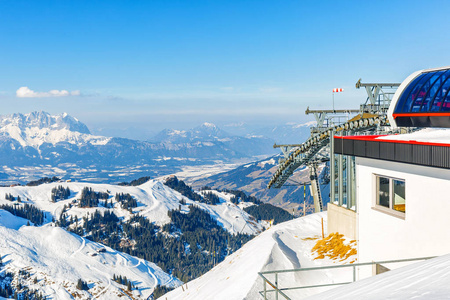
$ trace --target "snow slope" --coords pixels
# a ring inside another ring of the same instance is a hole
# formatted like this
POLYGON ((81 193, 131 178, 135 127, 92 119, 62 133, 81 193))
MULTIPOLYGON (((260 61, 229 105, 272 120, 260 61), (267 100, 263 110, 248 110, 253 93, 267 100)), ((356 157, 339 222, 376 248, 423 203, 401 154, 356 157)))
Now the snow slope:
POLYGON ((351 284, 336 288, 309 298, 308 299, 326 300, 351 299, 362 299, 366 300, 375 299, 418 299, 437 300, 450 298, 450 255, 446 255, 429 260, 416 263, 356 282, 351 284))
POLYGON ((0 209, 0 252, 4 265, 2 270, 16 273, 20 270, 26 270, 32 275, 27 279, 22 278, 21 281, 31 288, 40 290, 50 299, 73 299, 72 294, 78 294, 81 299, 116 299, 125 296, 126 287, 117 283, 112 280, 114 274, 127 277, 138 288, 130 293, 136 299, 146 299, 152 294, 154 286, 158 284, 174 287, 182 284, 179 280, 167 274, 154 264, 131 256, 77 236, 57 227, 52 227, 50 223, 42 227, 24 226, 27 220, 16 217, 5 211, 0 209), (80 291, 76 289, 76 283, 80 278, 88 283, 89 291, 80 291), (107 251, 100 253, 96 252, 103 247, 107 251), (38 279, 37 283, 33 283, 34 278, 38 279))
MULTIPOLYGON (((246 244, 242 248, 231 255, 210 271, 197 279, 187 283, 187 287, 180 287, 160 298, 169 300, 180 299, 222 299, 226 300, 243 299, 262 299, 258 292, 263 290, 262 279, 258 276, 258 272, 272 270, 289 269, 334 264, 329 259, 319 260, 314 260, 311 251, 321 233, 321 219, 324 218, 324 225, 326 229, 326 213, 317 213, 273 226, 246 244)), ((300 284, 315 284, 337 280, 349 279, 339 271, 334 273, 326 272, 319 272, 312 274, 283 275, 278 282, 284 286, 296 286, 300 284)), ((320 291, 301 290, 290 296, 294 299, 313 294, 320 291)), ((340 263, 345 263, 355 258, 351 256, 348 260, 340 263)))
POLYGON ((50 222, 53 218, 58 219, 63 211, 64 206, 68 206, 81 197, 81 192, 84 187, 89 187, 98 192, 109 192, 109 202, 113 201, 114 205, 113 209, 104 208, 102 200, 100 207, 86 208, 82 208, 75 205, 67 209, 66 213, 69 217, 76 215, 80 219, 88 213, 92 214, 96 210, 102 211, 109 210, 113 211, 117 216, 127 219, 133 215, 129 211, 121 208, 119 203, 114 200, 115 193, 128 193, 138 201, 138 207, 132 209, 133 214, 138 213, 158 225, 163 225, 169 222, 168 211, 180 208, 180 200, 184 199, 187 205, 181 205, 182 211, 189 212, 189 205, 194 204, 209 213, 218 223, 231 233, 236 233, 240 232, 250 234, 256 234, 262 231, 263 227, 259 224, 248 214, 239 207, 230 202, 231 195, 224 193, 217 193, 222 202, 217 205, 210 205, 193 201, 183 196, 179 193, 171 189, 158 180, 151 180, 139 186, 123 186, 107 184, 98 184, 74 182, 57 182, 35 186, 0 187, 0 204, 14 204, 10 201, 5 199, 6 194, 10 194, 15 197, 20 196, 22 202, 32 204, 46 212, 46 221, 50 222), (51 201, 51 190, 58 186, 69 187, 71 194, 69 199, 59 201, 55 203, 51 201))

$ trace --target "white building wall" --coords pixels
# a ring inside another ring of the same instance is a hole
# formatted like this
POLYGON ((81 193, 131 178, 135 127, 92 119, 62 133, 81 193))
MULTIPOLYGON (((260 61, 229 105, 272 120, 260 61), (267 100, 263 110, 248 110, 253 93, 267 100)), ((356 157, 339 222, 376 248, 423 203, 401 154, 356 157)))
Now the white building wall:
POLYGON ((441 255, 450 253, 450 170, 421 166, 363 158, 356 158, 356 165, 358 213, 358 262, 365 262, 441 255), (405 196, 406 210, 404 219, 399 218, 374 209, 376 189, 374 174, 398 178, 405 180, 405 196))

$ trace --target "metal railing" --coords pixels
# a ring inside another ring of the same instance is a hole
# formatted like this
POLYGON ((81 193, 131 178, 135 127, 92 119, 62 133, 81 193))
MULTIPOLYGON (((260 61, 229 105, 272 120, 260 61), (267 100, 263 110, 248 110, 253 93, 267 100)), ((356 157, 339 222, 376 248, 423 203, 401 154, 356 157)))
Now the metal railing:
POLYGON ((337 265, 316 267, 295 269, 278 270, 272 271, 259 272, 258 274, 263 280, 264 290, 259 292, 264 299, 266 300, 268 294, 275 293, 275 299, 278 300, 280 295, 284 297, 284 299, 290 300, 291 298, 286 295, 285 291, 296 290, 301 289, 312 288, 327 287, 347 284, 352 283, 356 281, 356 268, 361 266, 376 265, 407 262, 427 260, 437 256, 433 256, 431 257, 427 257, 404 259, 394 260, 380 261, 376 261, 364 263, 358 263, 342 265, 337 265), (285 273, 289 273, 311 271, 334 269, 339 269, 342 268, 353 268, 353 280, 351 281, 335 283, 313 285, 292 287, 280 287, 278 281, 278 274, 285 273), (274 282, 272 282, 266 277, 270 274, 274 274, 274 282), (272 288, 271 290, 268 290, 268 286, 272 288))

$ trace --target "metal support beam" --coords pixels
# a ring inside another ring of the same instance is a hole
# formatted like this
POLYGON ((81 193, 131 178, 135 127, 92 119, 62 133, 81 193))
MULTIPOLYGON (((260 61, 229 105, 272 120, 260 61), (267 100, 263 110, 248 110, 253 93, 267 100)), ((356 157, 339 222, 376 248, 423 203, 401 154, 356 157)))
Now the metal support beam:
POLYGON ((317 163, 313 163, 308 165, 309 169, 311 185, 310 186, 310 191, 314 201, 314 206, 315 212, 319 212, 323 211, 323 204, 321 194, 320 187, 317 174, 317 163))
POLYGON ((333 129, 330 139, 330 202, 334 204, 335 198, 335 182, 336 178, 335 173, 335 163, 334 144, 334 131, 333 129))
POLYGON ((357 207, 356 190, 357 185, 356 180, 356 164, 355 157, 351 157, 351 170, 350 168, 351 173, 351 177, 352 186, 351 190, 352 206, 348 207, 350 208, 354 207, 354 211, 357 211, 357 207))
MULTIPOLYGON (((289 145, 284 145, 277 147, 280 148, 285 158, 288 158, 290 154, 291 149, 292 151, 293 146, 289 145)), ((276 145, 277 146, 275 143, 274 147, 274 149, 276 145)))
POLYGON ((375 105, 379 95, 380 91, 380 87, 378 86, 373 86, 375 87, 369 86, 365 86, 366 91, 368 95, 368 97, 372 105, 375 105))
POLYGON ((338 205, 341 206, 342 206, 343 202, 343 155, 338 155, 338 205))
POLYGON ((348 156, 346 158, 346 192, 347 204, 347 208, 349 209, 352 207, 354 199, 352 197, 353 180, 352 175, 351 167, 352 157, 348 156))
POLYGON ((330 110, 310 110, 308 106, 307 109, 305 112, 306 115, 311 114, 319 113, 317 114, 324 113, 355 113, 359 112, 359 109, 348 109, 330 110))
POLYGON ((364 110, 369 110, 369 112, 373 112, 381 110, 387 110, 388 107, 391 101, 396 89, 400 86, 400 83, 362 83, 360 78, 355 85, 357 89, 364 87, 366 91, 368 98, 367 96, 366 104, 362 106, 364 110), (368 102, 370 103, 368 108, 367 106, 368 102))

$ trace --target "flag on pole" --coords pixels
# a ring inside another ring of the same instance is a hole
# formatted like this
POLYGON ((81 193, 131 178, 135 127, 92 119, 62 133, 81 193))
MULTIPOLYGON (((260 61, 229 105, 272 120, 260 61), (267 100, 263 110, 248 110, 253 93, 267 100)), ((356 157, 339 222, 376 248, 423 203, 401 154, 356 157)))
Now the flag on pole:
POLYGON ((333 93, 339 92, 343 92, 344 89, 342 88, 335 88, 334 90, 333 88, 333 93))

